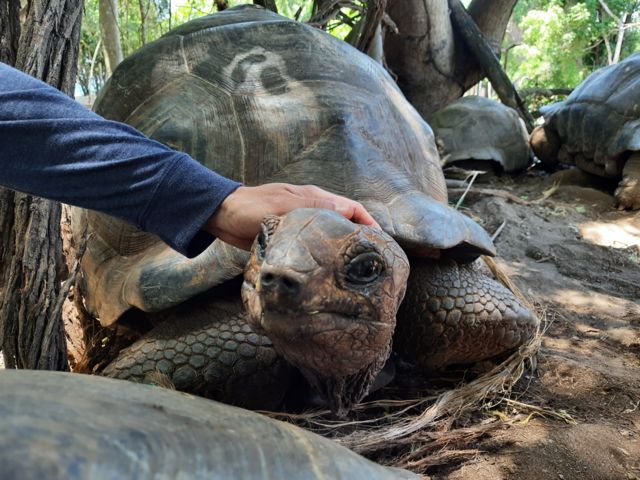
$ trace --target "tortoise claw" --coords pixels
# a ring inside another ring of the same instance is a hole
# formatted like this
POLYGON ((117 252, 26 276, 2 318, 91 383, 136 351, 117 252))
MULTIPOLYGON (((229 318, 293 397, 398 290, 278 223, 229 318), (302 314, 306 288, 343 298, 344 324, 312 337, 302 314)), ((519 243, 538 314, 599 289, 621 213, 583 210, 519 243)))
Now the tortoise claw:
POLYGON ((636 210, 640 209, 640 180, 627 175, 623 177, 623 178, 615 192, 616 204, 618 210, 636 210))

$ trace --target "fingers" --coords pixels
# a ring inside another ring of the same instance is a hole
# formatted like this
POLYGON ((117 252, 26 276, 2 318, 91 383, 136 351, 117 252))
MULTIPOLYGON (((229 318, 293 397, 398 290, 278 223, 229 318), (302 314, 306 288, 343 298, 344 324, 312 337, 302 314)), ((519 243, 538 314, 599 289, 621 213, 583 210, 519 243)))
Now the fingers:
POLYGON ((322 208, 334 210, 353 222, 377 228, 381 228, 375 220, 364 207, 358 202, 329 192, 313 185, 305 185, 303 186, 292 186, 291 193, 305 197, 311 202, 305 206, 309 208, 322 208))
POLYGON ((260 230, 260 224, 266 215, 284 215, 297 208, 322 208, 335 211, 351 221, 376 228, 380 228, 378 224, 360 203, 326 191, 318 187, 309 185, 299 186, 281 183, 275 183, 254 187, 241 187, 234 191, 225 199, 216 212, 206 223, 203 228, 227 243, 246 250, 250 250, 253 240, 260 230))
POLYGON ((362 205, 356 202, 353 213, 352 217, 349 219, 356 223, 371 226, 376 228, 381 229, 380 225, 376 221, 362 205))

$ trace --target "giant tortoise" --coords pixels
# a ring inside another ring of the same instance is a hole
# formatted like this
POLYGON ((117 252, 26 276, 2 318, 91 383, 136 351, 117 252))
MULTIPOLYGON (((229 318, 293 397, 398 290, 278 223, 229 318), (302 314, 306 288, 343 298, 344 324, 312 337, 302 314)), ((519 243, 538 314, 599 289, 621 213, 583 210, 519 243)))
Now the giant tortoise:
POLYGON ((152 236, 116 219, 93 212, 74 212, 75 233, 88 229, 88 247, 82 263, 86 306, 105 326, 115 324, 129 308, 155 313, 165 321, 127 349, 103 371, 108 376, 138 380, 157 370, 167 375, 178 388, 251 408, 279 404, 288 386, 293 365, 326 399, 334 412, 343 414, 364 396, 390 353, 397 309, 405 292, 409 256, 411 270, 394 346, 410 360, 428 369, 478 361, 515 348, 534 333, 538 320, 507 290, 470 264, 482 254, 495 254, 489 235, 474 221, 449 207, 432 131, 401 94, 389 75, 374 61, 326 33, 258 7, 244 6, 188 22, 132 55, 119 66, 97 99, 95 110, 103 116, 131 124, 153 138, 188 153, 213 170, 250 185, 281 181, 298 184, 313 184, 363 202, 385 231, 353 224, 337 214, 321 210, 297 210, 282 218, 267 217, 250 256, 217 240, 196 259, 186 259, 152 236), (236 281, 246 267, 243 283, 236 281))
POLYGON ((515 110, 489 98, 478 96, 464 96, 436 112, 429 120, 434 132, 441 156, 443 166, 468 161, 492 161, 504 172, 516 172, 527 167, 530 160, 529 147, 529 136, 524 123, 515 110))
POLYGON ((0 371, 0 477, 5 480, 201 479, 205 480, 320 479, 394 480, 420 478, 408 471, 380 466, 329 440, 294 426, 249 411, 181 393, 119 380, 57 372, 27 371, 0 371))
POLYGON ((546 167, 553 167, 559 163, 573 164, 586 172, 607 178, 620 179, 615 195, 619 208, 640 209, 640 52, 628 57, 620 63, 603 68, 595 72, 585 80, 563 101, 541 108, 545 123, 532 132, 531 147, 546 167))

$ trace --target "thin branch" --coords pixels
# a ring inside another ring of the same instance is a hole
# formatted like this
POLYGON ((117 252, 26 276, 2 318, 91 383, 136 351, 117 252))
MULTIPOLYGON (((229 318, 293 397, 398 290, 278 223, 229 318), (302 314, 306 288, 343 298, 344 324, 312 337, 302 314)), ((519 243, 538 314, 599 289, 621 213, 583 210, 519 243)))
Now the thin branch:
POLYGON ((618 25, 618 29, 616 45, 613 59, 613 63, 616 64, 619 62, 624 38, 625 31, 624 26, 628 16, 625 12, 620 19, 618 25))
POLYGON ((621 23, 621 19, 614 14, 604 0, 598 0, 600 4, 608 15, 612 17, 618 24, 621 23))
POLYGON ((607 53, 607 64, 610 65, 613 63, 613 56, 609 40, 609 34, 604 34, 603 38, 607 53))

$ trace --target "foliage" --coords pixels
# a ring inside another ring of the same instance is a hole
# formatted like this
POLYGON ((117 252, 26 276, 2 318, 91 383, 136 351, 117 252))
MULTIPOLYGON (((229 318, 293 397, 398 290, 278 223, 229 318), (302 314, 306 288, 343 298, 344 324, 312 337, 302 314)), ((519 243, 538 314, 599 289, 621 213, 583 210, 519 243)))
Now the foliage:
POLYGON ((313 2, 305 0, 276 0, 279 13, 290 18, 296 18, 301 21, 307 21, 311 15, 313 7, 313 2))
POLYGON ((523 31, 523 44, 514 48, 512 54, 516 60, 510 76, 523 87, 540 87, 544 86, 565 87, 574 86, 584 79, 587 69, 582 61, 592 36, 589 12, 584 4, 579 3, 564 9, 554 0, 546 7, 546 11, 538 10, 530 10, 523 19, 520 26, 523 31))
POLYGON ((508 73, 517 85, 524 88, 533 87, 551 88, 574 87, 595 70, 607 65, 611 61, 620 30, 618 23, 606 10, 605 6, 618 18, 626 19, 620 60, 640 48, 640 15, 638 9, 640 2, 636 0, 521 0, 517 5, 512 19, 522 36, 521 43, 509 52, 508 73))
MULTIPOLYGON (((118 0, 119 8, 119 28, 123 53, 125 57, 179 25, 198 17, 210 14, 217 11, 216 2, 212 0, 118 0)), ((107 72, 104 54, 100 41, 99 8, 99 0, 86 0, 83 21, 80 50, 78 84, 83 95, 93 94, 100 89, 106 80, 107 72)), ((361 0, 350 2, 353 8, 341 8, 335 17, 324 26, 327 31, 345 40, 361 17, 361 11, 366 2, 361 0)), ((302 21, 309 21, 318 8, 318 2, 314 0, 276 0, 279 14, 302 21)), ((250 0, 227 0, 229 7, 246 3, 250 0)))
POLYGON ((81 91, 75 94, 89 95, 92 92, 99 90, 106 80, 106 66, 103 53, 101 49, 99 20, 98 7, 98 0, 86 0, 81 32, 79 54, 77 84, 81 91))
MULTIPOLYGON (((519 88, 540 87, 547 88, 574 87, 594 70, 607 64, 615 47, 619 24, 603 7, 603 1, 615 16, 626 19, 627 27, 624 32, 621 54, 622 58, 640 49, 640 0, 519 0, 511 20, 515 31, 520 32, 519 45, 509 51, 507 72, 519 88)), ((126 56, 175 27, 194 18, 217 11, 215 0, 119 0, 119 26, 123 51, 126 56)), ((326 0, 276 0, 279 13, 288 17, 317 24, 339 38, 350 41, 356 32, 367 4, 366 0, 341 1, 342 8, 332 11, 329 19, 319 18, 326 0)), ((100 32, 98 18, 98 0, 86 0, 85 12, 81 39, 78 82, 84 94, 97 91, 104 83, 107 74, 102 50, 99 46, 100 32)), ((230 7, 245 3, 251 0, 227 0, 230 7)))

